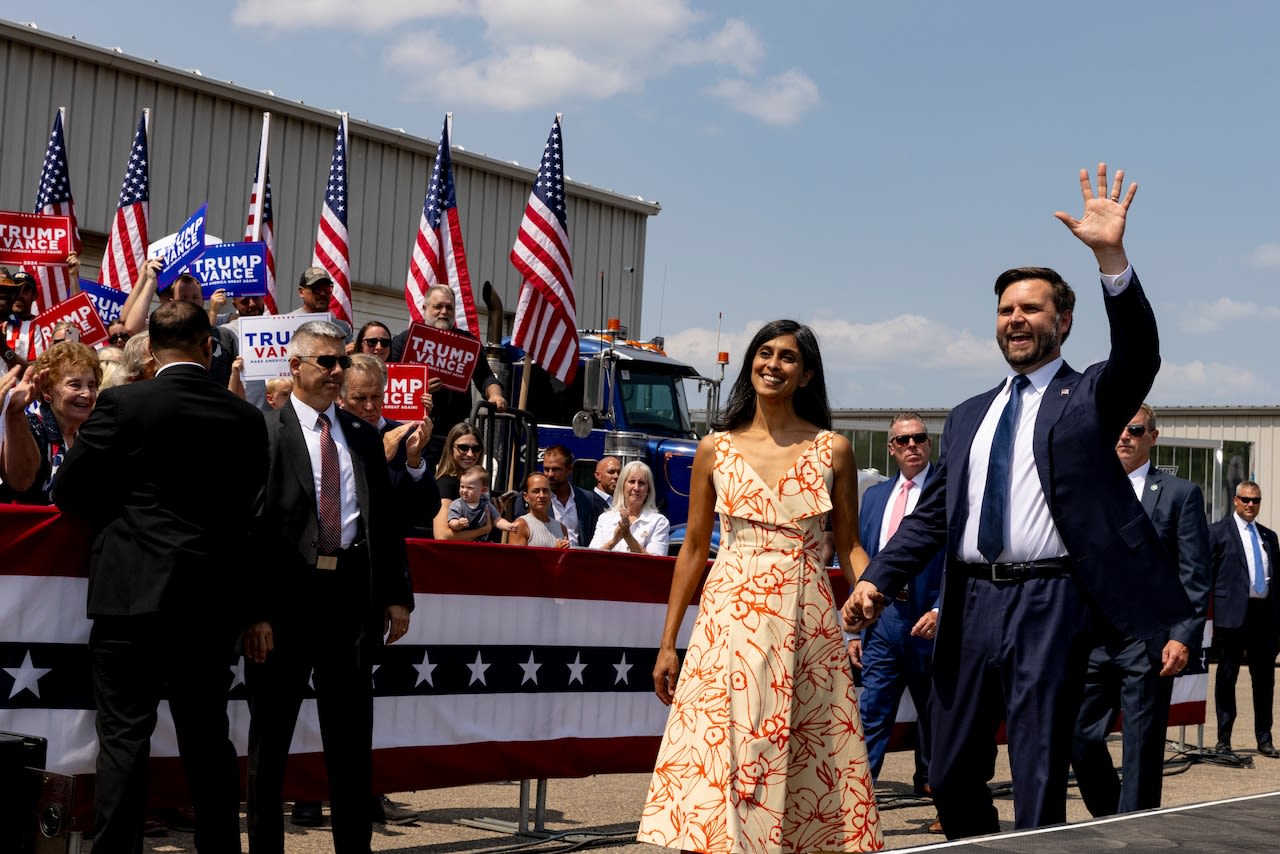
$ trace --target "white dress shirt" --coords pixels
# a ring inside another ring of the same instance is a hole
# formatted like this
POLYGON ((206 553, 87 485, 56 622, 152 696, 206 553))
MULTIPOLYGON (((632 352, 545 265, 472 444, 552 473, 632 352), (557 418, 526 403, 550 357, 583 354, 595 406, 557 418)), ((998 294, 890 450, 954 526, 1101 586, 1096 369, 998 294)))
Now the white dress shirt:
POLYGON ((322 470, 320 444, 321 436, 318 420, 320 413, 292 394, 290 400, 299 420, 310 460, 317 504, 316 511, 319 515, 319 501, 322 489, 341 489, 342 548, 348 548, 357 538, 359 527, 359 511, 352 458, 344 433, 336 415, 337 407, 331 403, 324 412, 328 416, 330 424, 330 434, 337 448, 340 471, 340 484, 322 484, 321 475, 322 470))
POLYGON ((1149 460, 1128 473, 1128 478, 1138 500, 1142 502, 1147 477, 1151 467, 1149 460))
MULTIPOLYGON (((1253 537, 1247 527, 1249 523, 1237 513, 1233 513, 1232 517, 1237 525, 1246 560, 1247 585, 1250 599, 1266 599, 1267 593, 1258 593, 1254 587, 1254 581, 1256 569, 1253 547, 1253 537)), ((1270 589, 1272 568, 1269 562, 1264 540, 1255 522, 1254 526, 1263 562, 1263 572, 1267 582, 1267 591, 1270 589)))
MULTIPOLYGON (((1036 466, 1033 447, 1036 419, 1047 387, 1063 364, 1060 357, 1026 375, 1031 384, 1023 390, 1018 422, 1015 427, 1008 508, 1005 515, 1006 523, 1005 549, 996 562, 1018 562, 1056 558, 1066 555, 1067 551, 1054 522, 1036 466)), ((985 563, 977 544, 981 513, 991 449, 997 425, 1008 401, 1015 372, 1010 371, 1002 389, 995 397, 977 431, 969 450, 968 511, 958 556, 962 562, 985 563)), ((1132 278, 1132 268, 1116 276, 1102 275, 1102 285, 1109 295, 1116 296, 1127 287, 1132 278)))
POLYGON ((578 535, 578 516, 576 511, 575 494, 571 487, 567 502, 561 503, 558 497, 552 492, 552 505, 554 518, 561 523, 568 533, 568 538, 572 547, 578 547, 580 542, 578 535))
MULTIPOLYGON (((906 479, 900 472, 895 482, 882 518, 879 535, 879 544, 882 549, 889 539, 888 532, 894 505, 900 493, 901 488, 906 479)), ((925 467, 912 480, 913 486, 909 489, 903 518, 909 516, 915 509, 922 491, 922 486, 928 476, 930 464, 926 463, 925 467)))

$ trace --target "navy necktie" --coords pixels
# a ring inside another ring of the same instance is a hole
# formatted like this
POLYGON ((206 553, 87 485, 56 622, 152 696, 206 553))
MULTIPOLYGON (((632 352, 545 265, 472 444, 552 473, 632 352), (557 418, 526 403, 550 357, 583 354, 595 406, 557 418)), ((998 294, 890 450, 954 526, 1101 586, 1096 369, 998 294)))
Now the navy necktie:
POLYGON ((1022 392, 1030 382, 1025 375, 1019 374, 1012 379, 1009 398, 997 424, 992 442, 980 517, 977 543, 979 551, 988 562, 995 562, 1005 547, 1006 520, 1011 482, 1011 465, 1022 392))

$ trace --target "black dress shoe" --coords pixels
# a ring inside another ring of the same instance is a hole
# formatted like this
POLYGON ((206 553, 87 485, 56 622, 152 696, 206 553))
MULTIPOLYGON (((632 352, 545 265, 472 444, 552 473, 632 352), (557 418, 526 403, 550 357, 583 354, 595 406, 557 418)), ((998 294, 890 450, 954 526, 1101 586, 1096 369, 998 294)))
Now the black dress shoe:
POLYGON ((293 804, 291 818, 293 825, 307 827, 319 827, 323 824, 322 802, 308 802, 300 801, 293 804))
POLYGON ((1214 748, 1214 752, 1221 754, 1228 754, 1232 753, 1231 745, 1228 742, 1218 741, 1214 748))
POLYGON ((419 817, 418 812, 391 801, 388 797, 374 795, 371 804, 371 818, 374 823, 382 824, 403 825, 415 823, 419 817))
POLYGON ((1262 755, 1272 758, 1277 758, 1280 754, 1274 746, 1270 738, 1258 741, 1257 752, 1262 755))

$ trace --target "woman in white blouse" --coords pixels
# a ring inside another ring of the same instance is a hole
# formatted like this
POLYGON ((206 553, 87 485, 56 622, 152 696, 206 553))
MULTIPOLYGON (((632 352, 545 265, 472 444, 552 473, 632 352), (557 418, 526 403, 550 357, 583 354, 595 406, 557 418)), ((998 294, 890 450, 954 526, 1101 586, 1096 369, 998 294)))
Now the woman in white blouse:
POLYGON ((668 554, 669 538, 669 521, 656 509, 654 484, 651 470, 644 462, 634 461, 623 467, 618 479, 611 508, 599 516, 590 548, 664 556, 668 554))

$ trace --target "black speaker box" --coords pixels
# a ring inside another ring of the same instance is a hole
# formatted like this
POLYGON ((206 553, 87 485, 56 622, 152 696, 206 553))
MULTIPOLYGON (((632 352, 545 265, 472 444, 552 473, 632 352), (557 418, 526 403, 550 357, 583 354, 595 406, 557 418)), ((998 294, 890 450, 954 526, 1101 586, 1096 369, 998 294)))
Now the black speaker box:
POLYGON ((34 851, 35 816, 39 793, 39 780, 30 769, 43 769, 47 756, 47 740, 40 737, 0 732, 0 851, 24 854, 34 851))

